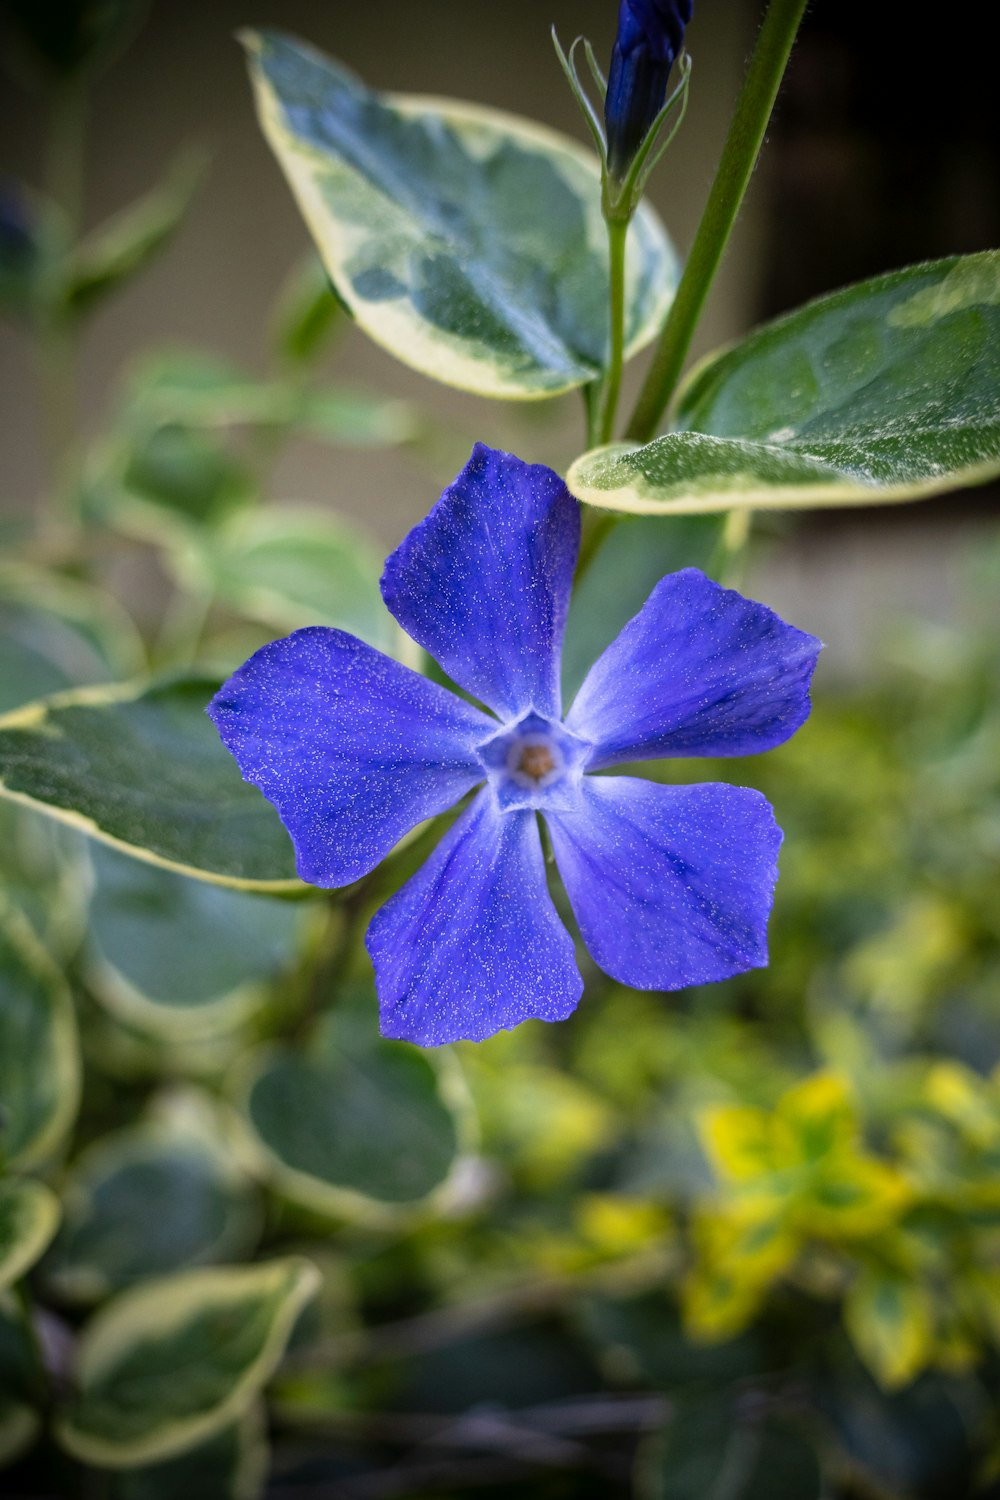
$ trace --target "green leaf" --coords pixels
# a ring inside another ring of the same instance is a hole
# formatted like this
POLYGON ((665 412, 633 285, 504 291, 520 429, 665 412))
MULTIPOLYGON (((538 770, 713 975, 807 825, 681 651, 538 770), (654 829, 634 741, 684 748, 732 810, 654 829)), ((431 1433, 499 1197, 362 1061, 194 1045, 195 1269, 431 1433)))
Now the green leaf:
POLYGON ((335 332, 347 324, 344 310, 333 290, 327 273, 319 257, 310 252, 290 276, 281 294, 274 318, 272 335, 278 351, 292 365, 305 365, 316 359, 335 332))
POLYGON ((224 1121, 206 1097, 189 1095, 167 1100, 141 1125, 105 1135, 74 1164, 64 1190, 64 1222, 44 1268, 46 1279, 60 1297, 82 1302, 95 1301, 142 1280, 182 1269, 240 1258, 252 1248, 260 1229, 260 1216, 255 1194, 228 1147, 224 1121))
POLYGON ((162 540, 162 522, 214 523, 251 501, 255 492, 251 472, 231 454, 214 433, 172 421, 136 433, 123 448, 113 453, 116 463, 98 482, 99 504, 110 509, 116 522, 145 539, 162 540))
MULTIPOLYGON (((364 532, 335 516, 316 510, 279 509, 250 512, 200 540, 193 563, 217 596, 248 617, 285 631, 317 623, 347 630, 392 655, 405 654, 405 638, 384 605, 378 583, 383 566, 381 551, 364 532)), ((178 557, 179 577, 185 578, 185 560, 178 557)))
POLYGON ((7 1178, 0 1180, 0 1292, 16 1282, 31 1268, 44 1252, 56 1231, 60 1215, 59 1201, 44 1184, 30 1180, 7 1178))
MULTIPOLYGON (((277 32, 245 34, 261 123, 305 216, 338 294, 363 330, 403 362, 434 378, 486 396, 517 398, 548 397, 596 379, 606 355, 608 264, 598 159, 570 140, 532 123, 470 104, 374 93, 337 63, 277 32)), ((674 255, 656 216, 643 206, 631 227, 627 268, 626 347, 630 354, 654 337, 669 305, 677 276, 674 255)))
POLYGON ((76 1114, 80 1088, 80 1066, 73 1004, 59 973, 34 938, 26 923, 16 914, 0 905, 0 1155, 8 1167, 29 1168, 49 1157, 60 1144, 76 1114))
POLYGON ((110 292, 147 266, 166 245, 181 224, 195 192, 205 174, 206 162, 203 152, 187 150, 178 157, 163 181, 97 229, 76 249, 65 275, 63 301, 66 312, 76 318, 87 315, 110 292))
POLYGON ((204 711, 218 683, 196 677, 138 688, 107 687, 72 692, 24 707, 0 719, 0 794, 31 806, 142 859, 195 877, 242 889, 293 893, 307 890, 294 876, 293 848, 275 812, 257 790, 244 782, 204 711))
POLYGON ((294 1257, 247 1267, 197 1270, 149 1281, 116 1297, 84 1327, 77 1350, 75 1400, 55 1428, 59 1441, 73 1456, 99 1467, 128 1468, 173 1457, 220 1433, 248 1409, 277 1366, 298 1315, 318 1288, 319 1274, 309 1261, 294 1257))
POLYGON ((157 1464, 119 1471, 111 1477, 107 1493, 110 1500, 221 1500, 258 1500, 264 1489, 269 1463, 264 1412, 255 1405, 238 1422, 181 1455, 157 1464))
POLYGON ((87 974, 90 989, 121 1019, 168 1040, 196 1033, 210 1033, 236 1025, 259 1008, 271 983, 296 960, 302 930, 302 912, 299 903, 228 889, 130 859, 109 848, 94 845, 92 855, 95 883, 89 912, 87 974))
POLYGON ((861 283, 819 300, 765 327, 697 369, 681 393, 678 418, 680 428, 642 447, 620 443, 582 456, 572 465, 567 482, 575 496, 593 505, 640 514, 696 514, 735 508, 770 509, 882 504, 913 500, 984 482, 1000 473, 1000 251, 924 264, 861 283))
POLYGON ((910 1383, 931 1362, 934 1352, 934 1307, 929 1293, 919 1281, 872 1267, 862 1270, 848 1289, 843 1308, 845 1326, 858 1353, 884 1390, 895 1390, 910 1383))
POLYGON ((386 1223, 444 1191, 460 1150, 460 1127, 450 1101, 455 1089, 437 1061, 413 1047, 377 1038, 370 1018, 363 1023, 339 1012, 320 1031, 307 1053, 289 1048, 268 1049, 252 1064, 241 1102, 263 1170, 284 1196, 310 1209, 336 1216, 386 1223))
POLYGON ((728 1391, 713 1391, 676 1400, 674 1413, 663 1433, 654 1437, 640 1453, 637 1490, 640 1500, 780 1500, 818 1500, 824 1491, 822 1472, 815 1447, 798 1427, 779 1415, 766 1412, 761 1397, 734 1398, 728 1391))

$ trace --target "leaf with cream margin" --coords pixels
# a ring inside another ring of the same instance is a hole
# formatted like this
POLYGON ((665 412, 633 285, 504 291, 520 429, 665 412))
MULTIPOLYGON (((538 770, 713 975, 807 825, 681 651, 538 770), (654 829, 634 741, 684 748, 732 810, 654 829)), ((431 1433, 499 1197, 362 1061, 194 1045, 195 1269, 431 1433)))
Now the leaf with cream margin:
MULTIPOLYGON (((335 61, 279 32, 244 32, 260 121, 303 213, 338 295, 362 329, 395 357, 432 378, 487 397, 530 399, 555 395, 596 380, 606 357, 608 261, 598 158, 567 137, 512 115, 462 102, 377 93, 335 61)), ((656 215, 644 204, 633 222, 627 249, 625 328, 626 353, 632 354, 654 338, 673 296, 677 272, 674 254, 656 215)))
POLYGON ((802 509, 909 502, 987 481, 1000 474, 1000 251, 912 266, 826 296, 764 327, 694 370, 678 401, 678 428, 643 446, 620 443, 586 453, 572 464, 566 483, 579 500, 598 507, 644 515, 689 515, 735 509, 802 509))
POLYGON ((140 686, 79 689, 31 704, 0 718, 0 795, 33 807, 140 858, 184 874, 244 890, 306 895, 309 888, 296 879, 292 845, 275 811, 256 788, 244 782, 204 710, 219 685, 214 679, 186 678, 140 686))
POLYGON ((249 1145, 262 1173, 283 1196, 317 1213, 388 1224, 433 1205, 446 1193, 469 1127, 468 1102, 453 1058, 433 1058, 416 1047, 381 1039, 374 1030, 374 995, 367 1011, 342 1008, 325 1022, 305 1052, 285 1047, 267 1048, 253 1058, 235 1084, 250 1132, 249 1145))
POLYGON ((147 1281, 110 1301, 82 1330, 77 1350, 74 1399, 54 1428, 58 1441, 74 1457, 100 1468, 128 1468, 174 1457, 221 1432, 250 1408, 278 1365, 299 1314, 318 1289, 319 1273, 307 1259, 292 1257, 249 1266, 202 1269, 147 1281))
POLYGON ((44 1252, 56 1231, 60 1214, 59 1201, 44 1184, 28 1179, 9 1177, 0 1180, 0 1292, 15 1283, 31 1268, 44 1252))
POLYGON ((71 997, 61 976, 20 914, 6 907, 0 899, 0 1150, 7 1167, 23 1169, 43 1162, 57 1150, 75 1118, 80 1092, 80 1063, 76 1024, 71 997))

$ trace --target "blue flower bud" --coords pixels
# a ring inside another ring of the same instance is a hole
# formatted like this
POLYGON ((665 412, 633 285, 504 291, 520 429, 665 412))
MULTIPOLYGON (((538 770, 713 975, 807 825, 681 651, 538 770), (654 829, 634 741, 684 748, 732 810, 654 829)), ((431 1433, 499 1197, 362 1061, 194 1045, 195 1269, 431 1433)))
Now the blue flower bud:
POLYGON ((609 169, 613 178, 622 178, 664 104, 670 70, 683 46, 684 30, 692 16, 693 0, 620 0, 618 28, 612 55, 605 105, 609 169))

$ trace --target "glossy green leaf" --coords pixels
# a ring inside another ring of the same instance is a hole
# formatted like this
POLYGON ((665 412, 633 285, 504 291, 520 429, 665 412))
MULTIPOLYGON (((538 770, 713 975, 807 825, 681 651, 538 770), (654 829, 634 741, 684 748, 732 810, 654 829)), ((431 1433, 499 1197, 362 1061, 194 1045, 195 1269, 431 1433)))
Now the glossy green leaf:
POLYGON ((204 175, 205 161, 201 152, 186 151, 176 161, 163 181, 97 229, 81 244, 71 258, 62 293, 65 310, 73 317, 86 316, 103 298, 148 265, 167 244, 182 223, 193 196, 204 175))
POLYGON ((270 983, 296 960, 302 928, 301 904, 195 881, 154 865, 140 864, 113 849, 92 845, 94 887, 89 910, 87 976, 91 989, 115 1014, 151 1033, 171 1037, 210 1032, 236 1024, 259 1007, 270 983))
POLYGON ((80 1088, 79 1052, 72 1002, 61 977, 21 917, 0 904, 0 1154, 9 1167, 30 1167, 44 1160, 58 1147, 76 1114, 80 1088))
MULTIPOLYGON (((318 623, 347 630, 394 656, 405 650, 403 635, 382 601, 379 584, 383 563, 380 548, 359 528, 324 511, 281 508, 234 517, 228 525, 200 540, 195 562, 215 594, 246 616, 263 622, 282 632, 318 623)), ((183 558, 178 565, 184 577, 183 558)))
POLYGON ((404 1044, 383 1041, 374 1034, 374 1021, 338 1015, 324 1026, 307 1052, 285 1048, 268 1049, 257 1061, 244 1091, 243 1110, 252 1131, 252 1142, 266 1174, 286 1197, 309 1208, 334 1215, 386 1221, 442 1191, 457 1160, 461 1128, 450 1100, 447 1076, 427 1054, 404 1044))
POLYGON ((761 1398, 732 1396, 731 1390, 712 1390, 676 1400, 674 1413, 663 1433, 653 1438, 640 1455, 637 1492, 641 1500, 780 1500, 819 1500, 823 1492, 823 1476, 815 1447, 798 1427, 761 1407, 761 1398))
POLYGON ((83 1328, 77 1351, 74 1401, 55 1427, 58 1439, 73 1456, 98 1467, 129 1468, 178 1455, 226 1429, 254 1403, 255 1397, 274 1372, 299 1313, 317 1290, 319 1277, 311 1262, 295 1257, 255 1265, 191 1271, 146 1282, 114 1298, 83 1328))
POLYGON ((238 1422, 179 1456, 156 1464, 118 1471, 111 1477, 107 1492, 108 1500, 198 1500, 257 1500, 264 1490, 268 1467, 268 1453, 264 1412, 255 1405, 238 1422))
POLYGON ((0 1291, 15 1283, 31 1268, 44 1252, 56 1231, 60 1214, 59 1201, 45 1185, 32 1180, 9 1177, 0 1179, 0 1291))
POLYGON ((255 788, 243 782, 236 764, 222 746, 204 710, 218 684, 198 677, 145 687, 82 690, 30 705, 0 719, 0 795, 23 802, 142 859, 203 879, 243 889, 301 892, 306 889, 295 878, 292 846, 274 810, 255 788))
POLYGON ((697 369, 680 395, 678 418, 680 428, 642 447, 618 443, 580 457, 567 478, 572 492, 589 504, 641 514, 696 514, 733 508, 770 509, 883 504, 917 499, 984 482, 1000 473, 1000 251, 915 266, 853 286, 817 301, 765 327, 697 369))
POLYGON ((95 1301, 144 1279, 188 1268, 239 1259, 252 1248, 261 1224, 255 1192, 235 1161, 220 1114, 200 1095, 188 1095, 164 1103, 145 1123, 104 1136, 73 1165, 64 1190, 64 1222, 44 1267, 46 1279, 61 1297, 77 1301, 95 1301))
MULTIPOLYGON (((393 355, 431 377, 490 397, 543 398, 593 381, 606 354, 608 261, 597 159, 572 141, 527 121, 469 104, 369 92, 353 74, 312 49, 274 31, 245 34, 261 125, 283 168, 341 299, 364 331, 393 355)), ((631 353, 654 337, 672 297, 677 272, 672 251, 657 219, 647 207, 640 209, 630 234, 627 272, 626 345, 631 353)))

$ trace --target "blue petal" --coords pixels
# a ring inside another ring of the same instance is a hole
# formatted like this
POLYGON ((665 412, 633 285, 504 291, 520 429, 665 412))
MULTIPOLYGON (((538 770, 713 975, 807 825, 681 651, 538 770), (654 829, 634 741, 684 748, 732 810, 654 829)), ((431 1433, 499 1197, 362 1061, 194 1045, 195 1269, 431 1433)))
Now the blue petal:
POLYGON ((810 711, 809 684, 822 642, 784 622, 769 609, 715 583, 691 567, 662 578, 643 607, 599 658, 586 678, 566 720, 568 729, 595 744, 591 769, 635 759, 684 756, 730 756, 754 753, 780 745, 802 725, 810 711))
POLYGON ((547 717, 560 717, 559 661, 569 596, 579 543, 579 507, 555 472, 477 443, 469 462, 423 522, 413 529, 387 561, 382 581, 383 598, 397 620, 440 664, 460 686, 507 719, 532 709, 547 717))
POLYGON ((489 791, 481 793, 447 834, 428 861, 373 918, 365 941, 374 964, 383 1035, 432 1046, 464 1039, 479 1041, 530 1018, 562 1020, 576 1007, 583 982, 575 963, 573 942, 560 921, 548 893, 536 817, 531 811, 501 813, 489 791))
POLYGON ((782 836, 766 799, 756 791, 719 784, 664 786, 632 778, 586 776, 578 812, 547 813, 556 861, 587 947, 600 968, 630 987, 667 990, 720 980, 767 962, 766 929, 777 873, 776 859, 782 836))
POLYGON ((457 697, 343 631, 313 626, 263 647, 220 688, 208 711, 246 780, 256 785, 275 806, 293 840, 300 878, 320 886, 345 886, 368 872, 419 822, 450 807, 484 776, 474 746, 496 730, 495 722, 457 697))

